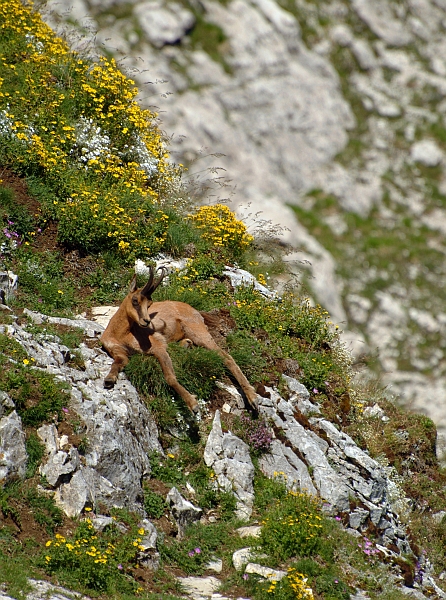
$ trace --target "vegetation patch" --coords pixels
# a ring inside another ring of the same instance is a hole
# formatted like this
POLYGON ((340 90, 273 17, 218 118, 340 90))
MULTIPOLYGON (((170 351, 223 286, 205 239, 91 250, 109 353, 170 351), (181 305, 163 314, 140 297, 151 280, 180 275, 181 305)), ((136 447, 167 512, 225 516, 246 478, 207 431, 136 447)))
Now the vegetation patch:
POLYGON ((63 413, 62 408, 68 403, 69 399, 66 386, 55 379, 52 375, 32 369, 28 359, 23 359, 24 364, 3 370, 0 374, 0 388, 7 392, 13 401, 24 425, 36 427, 55 418, 61 421, 63 413))

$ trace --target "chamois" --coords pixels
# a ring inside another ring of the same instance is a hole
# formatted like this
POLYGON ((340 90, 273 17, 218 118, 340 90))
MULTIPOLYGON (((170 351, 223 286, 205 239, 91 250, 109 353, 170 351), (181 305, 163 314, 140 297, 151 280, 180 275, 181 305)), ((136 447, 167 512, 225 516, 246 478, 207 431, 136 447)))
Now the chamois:
POLYGON ((199 311, 184 302, 170 301, 153 302, 152 295, 165 276, 164 267, 159 278, 154 279, 154 271, 151 267, 149 279, 144 287, 137 289, 135 274, 131 282, 128 294, 109 323, 101 338, 102 344, 113 360, 111 368, 104 381, 104 388, 112 388, 116 382, 119 373, 127 364, 131 355, 137 353, 152 355, 158 359, 166 381, 183 399, 193 413, 200 412, 196 397, 187 391, 177 380, 171 359, 167 351, 168 343, 178 342, 186 348, 194 344, 217 352, 242 389, 251 407, 256 410, 256 393, 232 357, 218 346, 209 332, 199 311))

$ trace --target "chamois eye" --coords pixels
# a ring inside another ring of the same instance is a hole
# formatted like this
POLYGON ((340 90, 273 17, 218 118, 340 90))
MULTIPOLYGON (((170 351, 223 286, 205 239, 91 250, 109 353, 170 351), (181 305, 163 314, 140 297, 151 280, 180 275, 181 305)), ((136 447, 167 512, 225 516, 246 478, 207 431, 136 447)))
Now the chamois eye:
POLYGON ((133 296, 132 301, 133 306, 138 306, 139 303, 137 298, 135 296, 134 298, 133 296))

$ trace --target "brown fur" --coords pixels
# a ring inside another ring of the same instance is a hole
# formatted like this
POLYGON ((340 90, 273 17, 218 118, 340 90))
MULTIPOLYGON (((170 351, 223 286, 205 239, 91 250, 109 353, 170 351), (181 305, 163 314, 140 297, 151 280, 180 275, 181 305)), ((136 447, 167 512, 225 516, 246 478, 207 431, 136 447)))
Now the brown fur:
POLYGON ((132 280, 129 293, 109 323, 101 338, 102 344, 114 360, 110 370, 104 381, 104 386, 109 389, 115 385, 119 373, 128 362, 130 356, 136 352, 155 356, 159 361, 166 381, 184 400, 191 411, 198 412, 197 398, 180 385, 175 375, 172 362, 167 351, 168 343, 177 342, 186 347, 194 344, 218 352, 226 365, 241 387, 251 407, 256 408, 256 393, 231 356, 217 345, 208 330, 202 315, 187 303, 173 301, 153 302, 151 296, 157 286, 161 283, 164 273, 154 282, 153 269, 148 283, 141 289, 136 289, 136 275, 132 280))

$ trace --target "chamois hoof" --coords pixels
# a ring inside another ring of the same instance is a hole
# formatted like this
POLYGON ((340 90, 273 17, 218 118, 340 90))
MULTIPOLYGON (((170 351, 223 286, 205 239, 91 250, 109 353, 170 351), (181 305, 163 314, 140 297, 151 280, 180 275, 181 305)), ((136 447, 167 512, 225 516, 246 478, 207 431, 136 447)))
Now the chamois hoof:
POLYGON ((193 341, 187 338, 185 338, 179 342, 180 346, 186 349, 187 349, 193 346, 193 341))
POLYGON ((113 388, 116 382, 113 378, 106 378, 104 381, 104 388, 109 389, 113 388))
POLYGON ((257 395, 253 398, 248 398, 249 405, 252 410, 257 413, 258 411, 258 397, 257 395))

